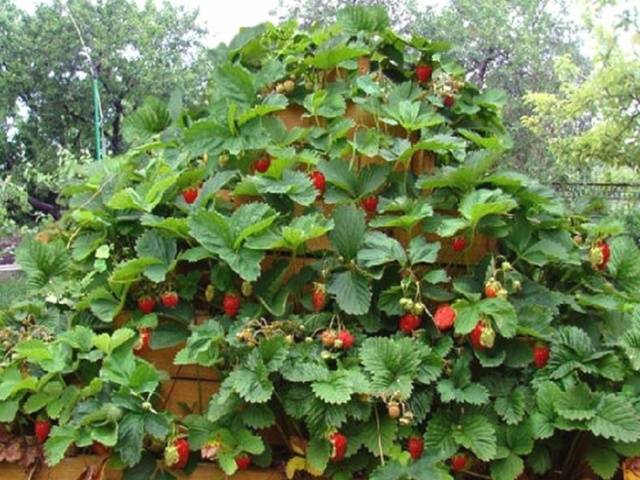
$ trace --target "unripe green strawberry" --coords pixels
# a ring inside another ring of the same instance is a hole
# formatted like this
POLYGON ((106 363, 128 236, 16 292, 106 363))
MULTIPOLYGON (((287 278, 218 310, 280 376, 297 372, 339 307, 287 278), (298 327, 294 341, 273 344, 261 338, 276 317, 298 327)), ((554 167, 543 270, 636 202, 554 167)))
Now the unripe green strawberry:
POLYGON ((241 292, 243 296, 248 297, 252 295, 253 291, 253 286, 251 282, 247 281, 243 281, 242 285, 241 286, 241 292))

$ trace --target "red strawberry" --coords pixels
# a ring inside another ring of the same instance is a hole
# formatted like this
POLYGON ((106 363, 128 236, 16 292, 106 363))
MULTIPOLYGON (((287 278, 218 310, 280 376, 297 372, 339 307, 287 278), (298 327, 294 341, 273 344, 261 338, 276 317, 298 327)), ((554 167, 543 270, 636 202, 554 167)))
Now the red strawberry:
POLYGON ((468 461, 467 455, 463 453, 454 455, 451 459, 451 467, 454 472, 460 472, 466 469, 468 461))
POLYGON ((319 192, 321 194, 325 193, 326 185, 326 180, 324 174, 321 172, 316 170, 309 174, 310 179, 314 186, 319 192))
POLYGON ((320 283, 315 283, 314 288, 312 294, 312 303, 314 311, 319 312, 325 309, 326 303, 326 288, 324 284, 320 283))
POLYGON ((257 172, 262 173, 266 172, 269 168, 271 164, 271 161, 269 157, 262 157, 260 158, 254 162, 254 168, 257 172))
POLYGON ((424 441, 422 437, 416 436, 411 436, 408 440, 408 450, 412 459, 417 460, 422 456, 424 449, 424 441))
POLYGON ((346 451, 348 442, 347 437, 339 432, 335 432, 330 436, 329 440, 332 445, 332 450, 331 459, 334 463, 340 461, 344 458, 346 451))
POLYGON ((399 323, 399 329, 406 333, 411 333, 420 327, 422 323, 422 318, 419 316, 411 314, 405 314, 400 318, 399 323))
POLYGON ((448 304, 443 304, 445 305, 441 305, 437 308, 433 318, 434 323, 439 331, 446 331, 450 329, 454 324, 457 315, 455 310, 448 304))
POLYGON ((161 299, 162 303, 165 308, 174 308, 178 305, 179 301, 179 296, 177 292, 173 291, 166 291, 161 295, 161 299))
POLYGON ((443 102, 444 106, 448 108, 452 108, 454 106, 455 100, 453 96, 450 96, 448 95, 443 98, 443 102))
POLYGON ((550 350, 548 346, 543 344, 535 344, 533 351, 533 359, 534 363, 537 368, 544 368, 548 361, 550 354, 550 350))
POLYGON ((198 188, 194 187, 189 187, 185 189, 184 189, 182 193, 183 198, 186 203, 189 204, 193 204, 196 200, 199 194, 199 192, 198 188))
POLYGON ((109 450, 106 446, 99 442, 94 441, 92 445, 91 446, 91 450, 93 454, 100 456, 105 456, 109 454, 109 450))
POLYGON ((164 456, 165 464, 172 469, 183 469, 187 464, 189 457, 189 444, 186 438, 175 438, 173 442, 165 447, 164 456))
POLYGON ((52 427, 50 421, 47 419, 37 419, 34 426, 35 436, 38 443, 43 444, 45 443, 49 436, 50 431, 52 427))
POLYGON ((141 328, 139 331, 139 337, 138 341, 134 347, 134 352, 137 354, 142 354, 150 350, 151 329, 147 328, 141 328))
POLYGON ((155 308, 156 304, 156 300, 152 297, 148 295, 138 298, 137 303, 138 308, 141 312, 145 314, 149 314, 153 312, 155 308))
POLYGON ((373 195, 366 198, 361 201, 362 208, 369 214, 373 214, 376 213, 378 205, 378 200, 377 196, 373 195))
POLYGON ((427 82, 431 77, 433 69, 430 65, 422 64, 417 65, 415 70, 416 76, 419 82, 427 82))
POLYGON ((351 348, 355 342, 354 336, 347 330, 340 330, 337 335, 336 340, 333 345, 338 348, 342 348, 343 350, 347 350, 351 348), (338 340, 341 343, 337 344, 338 340))
POLYGON ((466 246, 466 241, 465 237, 461 236, 460 236, 453 238, 452 245, 452 249, 456 252, 460 252, 464 250, 466 246))
POLYGON ((485 348, 492 348, 494 344, 495 340, 495 332, 490 324, 484 323, 486 321, 480 320, 476 325, 472 332, 469 335, 469 337, 473 347, 478 350, 481 350, 485 348))
POLYGON ((502 289, 502 284, 493 278, 491 278, 485 283, 484 288, 484 293, 487 298, 494 298, 498 296, 498 292, 502 289))
POLYGON ((242 454, 235 458, 235 460, 236 464, 239 470, 246 470, 250 467, 251 463, 251 459, 249 455, 246 454, 242 454))
POLYGON ((594 268, 601 270, 605 269, 610 258, 610 254, 611 254, 609 245, 605 241, 601 240, 593 245, 589 252, 589 258, 591 263, 594 268))
POLYGON ((223 303, 223 309, 226 315, 230 317, 234 317, 238 312, 240 308, 241 304, 241 300, 239 296, 234 293, 228 292, 224 294, 223 303))

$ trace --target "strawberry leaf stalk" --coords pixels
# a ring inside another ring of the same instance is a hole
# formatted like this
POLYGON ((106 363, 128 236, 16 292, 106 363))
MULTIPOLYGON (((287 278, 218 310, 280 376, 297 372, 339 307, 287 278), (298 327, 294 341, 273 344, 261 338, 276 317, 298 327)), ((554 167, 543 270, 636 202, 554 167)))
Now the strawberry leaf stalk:
POLYGON ((175 439, 165 447, 164 458, 165 463, 169 468, 178 470, 180 469, 184 469, 189 459, 189 444, 186 438, 181 438, 175 439))

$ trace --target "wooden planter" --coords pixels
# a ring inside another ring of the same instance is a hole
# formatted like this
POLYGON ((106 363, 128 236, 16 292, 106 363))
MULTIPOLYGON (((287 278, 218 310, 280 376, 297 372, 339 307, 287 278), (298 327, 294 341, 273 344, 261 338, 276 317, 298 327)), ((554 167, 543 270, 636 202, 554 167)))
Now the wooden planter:
MULTIPOLYGON (((54 467, 42 467, 34 476, 29 477, 18 464, 0 463, 0 480, 74 480, 88 478, 98 478, 102 480, 122 480, 122 472, 103 466, 104 461, 102 457, 86 455, 76 457, 66 458, 54 467), (99 472, 103 470, 103 476, 88 477, 88 471, 99 472)), ((212 464, 202 463, 192 474, 188 476, 179 472, 171 472, 180 479, 201 480, 221 480, 225 478, 229 478, 240 480, 277 480, 284 479, 285 475, 275 470, 252 470, 239 472, 231 477, 226 476, 222 471, 212 464)))

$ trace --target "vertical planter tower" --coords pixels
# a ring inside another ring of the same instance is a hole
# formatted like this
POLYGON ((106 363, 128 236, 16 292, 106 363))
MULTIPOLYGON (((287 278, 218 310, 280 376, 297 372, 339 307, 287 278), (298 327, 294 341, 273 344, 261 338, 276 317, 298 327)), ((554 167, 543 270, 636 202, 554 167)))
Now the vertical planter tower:
POLYGON ((467 83, 464 71, 449 60, 445 43, 394 34, 384 10, 353 7, 340 11, 334 24, 303 32, 291 23, 244 28, 229 45, 228 58, 213 70, 204 102, 173 98, 168 106, 153 99, 126 120, 131 148, 126 154, 90 165, 81 183, 67 187, 69 210, 47 244, 28 240, 17 253, 32 290, 31 300, 7 311, 0 381, 0 415, 7 444, 18 441, 27 453, 59 470, 40 470, 45 475, 89 465, 81 478, 164 479, 235 475, 239 478, 429 479, 472 478, 566 478, 614 475, 622 458, 640 454, 640 417, 636 403, 640 326, 638 250, 614 222, 595 224, 571 217, 551 191, 518 173, 496 169, 496 162, 510 145, 500 118, 505 95, 467 83))

